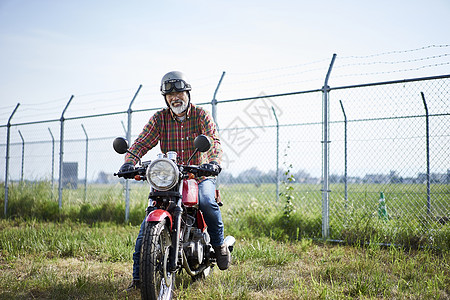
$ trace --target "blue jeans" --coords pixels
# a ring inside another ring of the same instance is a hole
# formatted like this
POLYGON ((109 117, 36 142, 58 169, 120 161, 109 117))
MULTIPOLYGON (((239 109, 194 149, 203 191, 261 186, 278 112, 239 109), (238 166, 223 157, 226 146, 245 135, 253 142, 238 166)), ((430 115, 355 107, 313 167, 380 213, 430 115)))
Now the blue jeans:
MULTIPOLYGON (((199 207, 203 214, 211 240, 211 244, 213 247, 222 245, 224 238, 224 228, 220 209, 215 200, 215 184, 216 180, 212 178, 209 178, 199 183, 199 207)), ((143 237, 146 220, 145 218, 141 225, 140 230, 135 243, 135 251, 133 254, 133 280, 139 280, 139 269, 140 253, 143 237)))

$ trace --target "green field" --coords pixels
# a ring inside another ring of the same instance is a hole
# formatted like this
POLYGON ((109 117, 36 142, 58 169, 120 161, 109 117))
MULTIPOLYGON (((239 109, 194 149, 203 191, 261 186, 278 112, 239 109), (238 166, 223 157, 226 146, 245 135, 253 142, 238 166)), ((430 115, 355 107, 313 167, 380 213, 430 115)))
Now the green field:
MULTIPOLYGON (((315 242, 307 239, 283 242, 264 237, 249 238, 238 235, 231 268, 226 271, 215 270, 206 280, 194 282, 184 272, 177 277, 175 294, 177 299, 387 299, 450 299, 450 252, 438 253, 428 250, 403 250, 393 246, 385 248, 373 242, 363 247, 315 242)), ((131 278, 132 262, 131 255, 138 226, 118 225, 111 223, 88 224, 65 221, 61 223, 38 221, 0 220, 0 299, 140 299, 138 292, 129 294, 124 291, 131 278)))
MULTIPOLYGON (((342 185, 331 186, 330 199, 330 238, 339 242, 321 240, 321 194, 319 185, 282 185, 282 194, 277 202, 273 185, 234 185, 221 187, 224 204, 222 208, 226 235, 234 235, 237 239, 232 265, 228 271, 214 270, 213 275, 205 280, 193 283, 185 273, 178 275, 176 295, 177 299, 436 299, 450 299, 450 225, 417 213, 420 209, 410 211, 399 209, 426 200, 426 189, 404 185, 384 187, 379 185, 355 186, 348 190, 349 199, 345 201, 342 185), (380 219, 377 214, 379 192, 382 187, 386 197, 390 220, 380 219)), ((0 219, 0 299, 139 299, 138 293, 128 294, 123 291, 131 279, 133 247, 145 206, 148 189, 146 185, 132 185, 130 223, 124 225, 123 185, 108 186, 90 185, 85 202, 83 189, 64 190, 61 212, 47 182, 33 184, 11 185, 7 218, 0 219)), ((448 210, 448 186, 433 186, 435 192, 439 187, 443 208, 448 210)))
MULTIPOLYGON (((450 215, 450 185, 431 185, 430 210, 427 209, 427 200, 426 185, 400 184, 377 185, 373 184, 349 184, 348 189, 348 198, 345 197, 343 184, 331 184, 329 200, 329 239, 343 241, 354 244, 375 241, 386 244, 390 243, 414 248, 429 247, 439 249, 450 249, 449 219, 450 215), (377 215, 380 192, 384 192, 389 219, 385 220, 377 215)), ((239 233, 250 237, 263 236, 284 241, 305 238, 322 239, 322 194, 320 185, 282 183, 280 187, 280 196, 278 201, 274 185, 266 184, 262 185, 246 184, 224 185, 220 187, 224 205, 222 209, 225 224, 233 224, 229 228, 231 234, 239 233)), ((49 221, 58 221, 69 220, 90 223, 102 221, 123 224, 125 217, 124 188, 122 184, 108 185, 89 185, 85 199, 83 188, 63 190, 62 211, 58 209, 57 191, 51 191, 49 183, 41 182, 32 184, 15 184, 10 187, 8 217, 34 218, 49 221)), ((147 203, 148 185, 144 183, 131 184, 129 224, 136 225, 141 223, 147 203)), ((0 187, 0 210, 4 211, 4 189, 0 187)))

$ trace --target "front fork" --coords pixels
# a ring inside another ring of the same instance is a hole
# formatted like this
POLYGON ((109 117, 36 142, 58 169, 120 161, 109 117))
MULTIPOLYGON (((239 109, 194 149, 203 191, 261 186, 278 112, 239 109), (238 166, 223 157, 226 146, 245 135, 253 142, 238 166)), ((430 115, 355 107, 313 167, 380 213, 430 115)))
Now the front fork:
POLYGON ((173 223, 172 242, 172 246, 170 250, 169 258, 168 271, 172 272, 176 271, 177 267, 178 256, 180 244, 181 219, 182 213, 181 202, 182 204, 182 199, 178 199, 176 207, 174 208, 173 217, 173 223))

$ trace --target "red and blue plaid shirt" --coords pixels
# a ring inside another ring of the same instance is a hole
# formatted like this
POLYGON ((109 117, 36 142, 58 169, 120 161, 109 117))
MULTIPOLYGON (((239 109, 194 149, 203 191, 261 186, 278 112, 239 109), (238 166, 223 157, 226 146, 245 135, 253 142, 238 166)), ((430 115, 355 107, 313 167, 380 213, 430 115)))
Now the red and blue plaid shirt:
MULTIPOLYGON (((178 163, 186 164, 190 156, 194 153, 195 149, 193 142, 198 135, 203 134, 209 137, 212 143, 211 149, 204 153, 197 153, 190 162, 190 164, 198 165, 214 161, 220 164, 222 156, 222 150, 216 126, 210 114, 202 108, 194 105, 191 103, 183 121, 179 121, 169 108, 166 108, 156 112, 145 126, 142 131, 129 150, 139 157, 143 156, 151 149, 160 143, 161 152, 175 151, 178 155, 178 163)), ((136 165, 137 159, 128 153, 125 158, 125 162, 130 162, 136 165)))

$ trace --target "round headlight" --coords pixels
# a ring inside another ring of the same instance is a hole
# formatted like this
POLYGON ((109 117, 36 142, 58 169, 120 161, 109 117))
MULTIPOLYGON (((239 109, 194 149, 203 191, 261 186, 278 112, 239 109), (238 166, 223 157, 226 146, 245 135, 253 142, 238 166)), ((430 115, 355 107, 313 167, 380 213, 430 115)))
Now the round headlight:
POLYGON ((177 184, 179 177, 179 171, 177 165, 172 161, 168 159, 164 158, 159 158, 154 161, 148 166, 146 174, 147 179, 153 188, 157 190, 164 191, 170 190, 172 188, 177 184))

